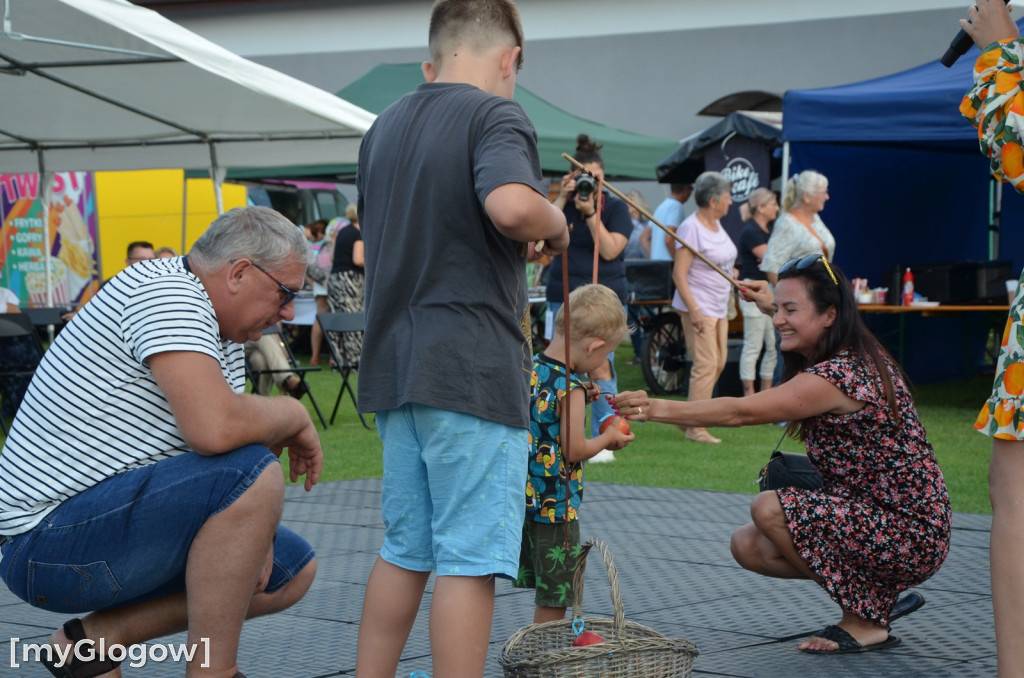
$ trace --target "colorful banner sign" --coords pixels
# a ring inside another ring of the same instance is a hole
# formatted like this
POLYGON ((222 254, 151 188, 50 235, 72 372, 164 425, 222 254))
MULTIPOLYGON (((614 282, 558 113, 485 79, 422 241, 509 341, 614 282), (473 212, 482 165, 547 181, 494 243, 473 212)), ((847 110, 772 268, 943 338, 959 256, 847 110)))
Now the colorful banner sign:
POLYGON ((93 175, 88 172, 61 172, 54 175, 48 222, 50 229, 44 229, 43 187, 38 174, 0 174, 0 287, 6 287, 17 295, 23 307, 79 307, 94 295, 99 288, 97 250, 98 235, 93 175), (49 277, 47 277, 47 256, 49 260, 49 277))

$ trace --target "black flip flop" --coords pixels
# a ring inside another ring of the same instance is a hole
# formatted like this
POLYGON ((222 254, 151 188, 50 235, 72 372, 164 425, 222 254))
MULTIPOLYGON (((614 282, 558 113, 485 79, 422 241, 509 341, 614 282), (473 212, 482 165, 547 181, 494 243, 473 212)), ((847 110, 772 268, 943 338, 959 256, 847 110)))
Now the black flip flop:
POLYGON ((889 623, 893 621, 909 614, 921 608, 927 602, 921 593, 913 591, 900 597, 894 605, 889 615, 889 623))
POLYGON ((900 645, 902 640, 891 634, 882 642, 866 646, 862 645, 847 632, 837 625, 828 625, 820 632, 813 635, 838 643, 839 648, 835 650, 813 649, 806 649, 801 651, 810 654, 825 654, 830 655, 853 654, 888 649, 900 645))
MULTIPOLYGON (((81 661, 73 652, 63 666, 56 666, 59 659, 54 652, 49 659, 54 661, 48 661, 47 657, 41 654, 40 660, 50 673, 57 678, 92 678, 112 671, 119 666, 122 662, 105 659, 95 659, 91 661, 81 661)), ((76 618, 70 620, 63 625, 64 634, 73 644, 86 639, 84 628, 80 620, 76 618)))

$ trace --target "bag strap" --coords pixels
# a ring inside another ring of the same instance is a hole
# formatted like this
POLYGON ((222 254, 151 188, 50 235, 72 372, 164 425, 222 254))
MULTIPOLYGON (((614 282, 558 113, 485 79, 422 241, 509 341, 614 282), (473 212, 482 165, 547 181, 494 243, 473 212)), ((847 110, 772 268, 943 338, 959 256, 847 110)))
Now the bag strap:
POLYGON ((817 239, 821 247, 823 256, 828 260, 828 254, 826 245, 822 238, 818 234, 811 225, 798 218, 798 221, 805 226, 805 227, 815 239, 817 239))
POLYGON ((786 436, 786 432, 784 429, 783 433, 775 447, 775 448, 772 453, 779 451, 781 444, 785 438, 786 436))

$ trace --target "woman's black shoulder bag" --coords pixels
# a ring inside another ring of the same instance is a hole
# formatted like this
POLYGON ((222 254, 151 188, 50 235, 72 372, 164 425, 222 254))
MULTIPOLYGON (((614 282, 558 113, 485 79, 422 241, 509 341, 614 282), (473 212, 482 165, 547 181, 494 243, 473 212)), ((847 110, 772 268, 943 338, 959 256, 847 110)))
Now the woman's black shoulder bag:
POLYGON ((814 490, 821 487, 822 479, 805 454, 780 451, 779 448, 786 435, 785 431, 765 466, 761 469, 758 479, 758 484, 761 491, 774 490, 786 487, 795 487, 814 490))

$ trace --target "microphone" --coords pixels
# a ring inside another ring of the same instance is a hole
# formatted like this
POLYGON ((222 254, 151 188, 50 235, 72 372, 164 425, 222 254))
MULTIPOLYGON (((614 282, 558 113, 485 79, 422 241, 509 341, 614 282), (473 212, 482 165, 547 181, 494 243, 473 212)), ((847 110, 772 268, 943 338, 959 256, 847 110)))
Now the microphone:
MULTIPOLYGON (((973 39, 962 29, 957 33, 944 54, 940 59, 940 63, 949 69, 957 60, 961 56, 966 53, 973 44, 973 39)), ((1004 0, 1004 4, 1009 4, 1010 0, 1004 0)))

